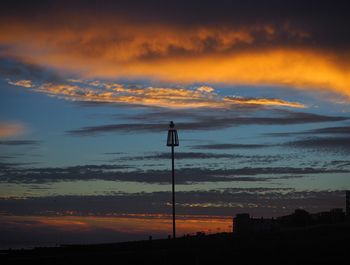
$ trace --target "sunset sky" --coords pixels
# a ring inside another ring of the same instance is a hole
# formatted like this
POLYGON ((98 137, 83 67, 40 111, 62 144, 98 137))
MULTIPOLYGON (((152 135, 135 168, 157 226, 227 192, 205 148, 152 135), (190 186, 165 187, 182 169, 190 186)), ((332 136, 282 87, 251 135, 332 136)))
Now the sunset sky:
POLYGON ((163 237, 171 233, 171 198, 170 149, 165 144, 169 121, 174 120, 179 134, 180 146, 176 148, 176 192, 179 235, 201 231, 211 233, 232 230, 232 216, 245 211, 256 217, 273 217, 288 214, 300 207, 313 213, 345 206, 345 190, 350 189, 350 19, 348 1, 237 1, 221 0, 205 1, 12 1, 1 1, 0 14, 0 235, 0 247, 61 243, 95 243, 163 237))

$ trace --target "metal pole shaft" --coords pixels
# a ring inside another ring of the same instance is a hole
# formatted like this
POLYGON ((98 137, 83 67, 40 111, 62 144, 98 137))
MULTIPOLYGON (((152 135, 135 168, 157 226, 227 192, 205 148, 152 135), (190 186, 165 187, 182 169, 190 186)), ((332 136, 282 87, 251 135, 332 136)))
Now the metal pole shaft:
POLYGON ((172 146, 172 203, 173 221, 173 238, 174 240, 176 236, 175 219, 175 180, 174 159, 174 146, 172 146))

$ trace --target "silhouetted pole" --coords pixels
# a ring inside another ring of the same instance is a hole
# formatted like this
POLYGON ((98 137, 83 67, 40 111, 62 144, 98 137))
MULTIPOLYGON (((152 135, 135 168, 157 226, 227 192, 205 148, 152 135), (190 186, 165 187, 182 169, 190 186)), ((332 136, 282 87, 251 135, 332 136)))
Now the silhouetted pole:
POLYGON ((179 145, 179 143, 177 131, 178 130, 174 129, 175 125, 172 120, 169 125, 168 135, 167 140, 167 146, 171 146, 172 160, 172 205, 173 225, 173 239, 177 238, 176 237, 176 233, 175 214, 175 177, 174 158, 174 147, 179 145))
POLYGON ((175 215, 175 177, 174 160, 174 146, 171 146, 172 154, 172 206, 173 224, 173 238, 174 240, 176 236, 176 232, 175 215))

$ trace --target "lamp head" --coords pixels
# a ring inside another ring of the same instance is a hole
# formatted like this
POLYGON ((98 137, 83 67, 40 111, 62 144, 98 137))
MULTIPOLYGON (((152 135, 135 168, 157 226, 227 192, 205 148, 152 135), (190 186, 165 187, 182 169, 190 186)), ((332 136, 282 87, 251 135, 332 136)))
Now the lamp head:
POLYGON ((167 140, 167 146, 179 146, 179 141, 177 131, 174 127, 176 126, 172 120, 169 125, 168 135, 167 140))

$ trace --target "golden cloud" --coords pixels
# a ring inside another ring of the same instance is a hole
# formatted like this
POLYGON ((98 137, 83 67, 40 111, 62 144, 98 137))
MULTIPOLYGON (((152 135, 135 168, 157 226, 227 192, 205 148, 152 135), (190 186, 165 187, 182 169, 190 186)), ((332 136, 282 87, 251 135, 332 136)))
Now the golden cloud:
MULTIPOLYGON (((186 58, 174 60, 165 60, 159 61, 155 64, 146 63, 130 64, 123 69, 119 74, 126 75, 132 73, 133 77, 142 76, 153 76, 162 79, 175 81, 180 80, 187 82, 218 82, 232 84, 255 85, 273 85, 294 87, 302 89, 329 90, 346 96, 350 99, 350 90, 348 85, 350 82, 350 67, 337 64, 336 58, 331 55, 317 53, 317 52, 306 50, 275 49, 262 51, 235 53, 223 56, 206 56, 202 58, 194 58, 190 59, 186 58)), ((114 74, 106 69, 105 75, 114 74)), ((97 74, 103 75, 103 73, 94 72, 97 74)), ((90 76, 92 72, 87 71, 90 76)))
POLYGON ((24 87, 29 88, 31 88, 33 85, 31 80, 25 80, 13 81, 9 80, 8 83, 12 85, 24 87))
POLYGON ((305 108, 305 105, 298 102, 289 102, 281 99, 267 98, 251 98, 233 97, 224 97, 224 100, 227 101, 238 104, 242 104, 242 105, 246 104, 259 105, 268 105, 285 107, 304 108, 305 108))
POLYGON ((305 105, 295 102, 289 102, 281 99, 253 98, 248 99, 232 97, 223 97, 215 93, 214 88, 207 86, 201 86, 193 89, 181 88, 151 87, 131 88, 125 87, 119 84, 111 83, 104 83, 100 81, 96 81, 81 83, 75 79, 73 84, 62 84, 46 83, 34 89, 39 92, 73 101, 88 101, 93 102, 116 103, 173 108, 231 108, 242 105, 257 105, 286 107, 299 108, 305 108, 305 105))

